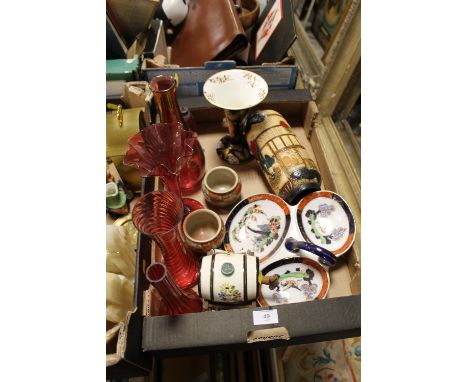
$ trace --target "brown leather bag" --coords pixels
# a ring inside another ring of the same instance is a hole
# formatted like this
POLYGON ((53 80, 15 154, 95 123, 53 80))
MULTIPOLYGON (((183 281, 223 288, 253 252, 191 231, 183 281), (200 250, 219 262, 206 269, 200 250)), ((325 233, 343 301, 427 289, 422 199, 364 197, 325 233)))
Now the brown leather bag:
POLYGON ((177 64, 184 67, 203 66, 205 61, 231 59, 247 47, 248 41, 238 14, 232 0, 191 0, 189 3, 189 8, 187 16, 183 24, 172 45, 172 53, 171 64, 177 64))

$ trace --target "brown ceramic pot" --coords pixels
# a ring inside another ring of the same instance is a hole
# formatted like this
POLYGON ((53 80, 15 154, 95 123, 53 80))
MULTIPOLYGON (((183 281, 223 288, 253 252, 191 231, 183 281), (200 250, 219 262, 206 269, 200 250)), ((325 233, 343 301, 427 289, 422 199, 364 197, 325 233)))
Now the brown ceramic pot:
POLYGON ((224 224, 220 216, 213 211, 208 209, 199 209, 187 215, 182 225, 182 229, 186 245, 193 251, 204 254, 209 250, 217 248, 221 246, 223 242, 225 233, 224 224))
POLYGON ((240 19, 243 26, 245 30, 246 30, 253 26, 257 20, 259 15, 259 3, 255 0, 242 0, 242 11, 240 15, 240 19))

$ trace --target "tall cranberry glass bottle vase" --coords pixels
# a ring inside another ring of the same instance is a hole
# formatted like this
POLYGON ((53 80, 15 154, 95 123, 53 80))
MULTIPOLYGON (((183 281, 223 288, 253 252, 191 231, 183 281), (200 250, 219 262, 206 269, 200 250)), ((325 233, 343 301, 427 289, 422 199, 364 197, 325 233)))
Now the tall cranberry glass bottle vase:
POLYGON ((175 315, 180 314, 201 312, 203 309, 203 303, 193 290, 189 289, 184 291, 178 287, 169 273, 168 273, 165 265, 159 262, 156 262, 149 265, 146 271, 146 278, 157 291, 160 297, 158 300, 154 299, 151 302, 152 305, 151 310, 156 315, 175 315))
MULTIPOLYGON (((176 81, 174 77, 165 75, 160 75, 155 77, 151 80, 150 85, 155 100, 160 118, 160 122, 177 122, 181 123, 186 131, 190 131, 189 127, 182 116, 177 99, 176 92, 176 81)), ((202 147, 196 137, 196 133, 194 131, 195 137, 193 147, 193 152, 181 168, 179 182, 180 189, 183 195, 191 194, 199 188, 205 171, 205 159, 202 147)))
POLYGON ((135 205, 132 212, 132 219, 135 226, 138 230, 155 240, 162 250, 164 262, 170 274, 178 286, 183 289, 194 286, 197 281, 199 265, 198 259, 196 255, 185 247, 182 238, 180 234, 179 227, 184 215, 184 206, 180 197, 169 191, 155 191, 146 194, 139 199, 135 205))

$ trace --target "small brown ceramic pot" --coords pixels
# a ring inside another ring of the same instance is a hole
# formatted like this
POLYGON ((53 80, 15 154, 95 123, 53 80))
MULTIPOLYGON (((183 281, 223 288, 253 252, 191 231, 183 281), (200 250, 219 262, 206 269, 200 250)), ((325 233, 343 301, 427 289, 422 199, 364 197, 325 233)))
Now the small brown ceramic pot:
POLYGON ((239 177, 235 171, 228 167, 223 166, 219 166, 213 168, 206 173, 202 183, 202 189, 205 199, 212 205, 220 207, 225 207, 233 204, 239 200, 241 195, 241 182, 239 177))
POLYGON ((259 15, 259 3, 255 0, 242 0, 242 11, 240 15, 240 19, 243 26, 245 30, 246 30, 253 26, 257 20, 259 15))
POLYGON ((188 247, 192 250, 199 253, 205 253, 210 250, 220 247, 223 243, 225 231, 223 222, 220 216, 213 211, 208 209, 200 209, 192 212, 186 216, 182 225, 182 229, 185 241, 188 247))

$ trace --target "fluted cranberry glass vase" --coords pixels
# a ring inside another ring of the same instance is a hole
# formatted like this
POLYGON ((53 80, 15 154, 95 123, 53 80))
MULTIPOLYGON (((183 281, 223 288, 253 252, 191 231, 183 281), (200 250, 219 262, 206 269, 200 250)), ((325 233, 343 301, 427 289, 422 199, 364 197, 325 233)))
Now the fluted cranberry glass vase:
POLYGON ((183 289, 194 286, 197 281, 199 265, 198 257, 192 252, 184 246, 179 227, 184 215, 184 205, 180 197, 169 191, 155 191, 146 194, 139 199, 135 205, 132 212, 132 219, 135 226, 138 230, 155 240, 161 248, 165 264, 170 274, 178 286, 183 289))
MULTIPOLYGON (((150 87, 152 91, 160 118, 160 122, 177 122, 181 123, 186 131, 191 130, 182 116, 177 99, 176 92, 176 81, 174 77, 166 75, 160 75, 153 78, 150 83, 150 87)), ((182 166, 180 173, 179 182, 180 190, 183 195, 187 195, 192 193, 199 189, 202 180, 205 172, 205 159, 202 147, 196 137, 196 133, 194 131, 195 136, 192 154, 182 166)))
POLYGON ((152 313, 156 315, 175 315, 180 314, 201 312, 203 309, 203 305, 202 301, 194 291, 190 289, 184 290, 180 289, 169 274, 165 265, 159 262, 155 262, 148 266, 146 273, 146 278, 157 291, 161 299, 154 299, 150 302, 153 306, 151 308, 152 313))
MULTIPOLYGON (((132 136, 128 141, 129 148, 122 162, 126 165, 137 167, 142 177, 157 176, 162 179, 166 189, 175 193, 176 195, 181 196, 180 184, 181 172, 188 160, 192 157, 196 141, 196 133, 184 129, 183 125, 178 122, 170 122, 166 123, 157 123, 148 126, 138 133, 132 136)), ((186 213, 204 207, 194 199, 184 198, 183 201, 186 208, 186 213)))

